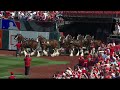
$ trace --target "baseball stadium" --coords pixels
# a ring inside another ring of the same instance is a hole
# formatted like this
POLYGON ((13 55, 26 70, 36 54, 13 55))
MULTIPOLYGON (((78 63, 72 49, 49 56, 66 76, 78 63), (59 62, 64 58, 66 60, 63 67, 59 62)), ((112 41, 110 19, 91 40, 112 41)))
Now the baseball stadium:
POLYGON ((120 15, 120 11, 0 11, 0 72, 0 79, 58 79, 113 79, 120 78, 120 25, 119 20, 120 15))

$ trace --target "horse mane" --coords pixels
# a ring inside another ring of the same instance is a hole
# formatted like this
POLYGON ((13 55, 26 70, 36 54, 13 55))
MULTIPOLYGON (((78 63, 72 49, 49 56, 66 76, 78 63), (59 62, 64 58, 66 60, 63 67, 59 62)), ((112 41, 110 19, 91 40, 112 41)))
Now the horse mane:
POLYGON ((37 36, 40 37, 46 40, 46 38, 41 35, 37 36))

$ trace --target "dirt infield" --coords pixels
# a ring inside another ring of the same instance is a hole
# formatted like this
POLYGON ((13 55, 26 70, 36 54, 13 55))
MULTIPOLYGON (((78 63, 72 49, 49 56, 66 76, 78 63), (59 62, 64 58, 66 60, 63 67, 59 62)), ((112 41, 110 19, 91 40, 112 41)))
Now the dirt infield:
MULTIPOLYGON (((51 60, 55 60, 59 61, 57 60, 64 61, 70 61, 70 63, 65 65, 57 65, 43 66, 31 67, 30 73, 29 77, 32 78, 42 78, 40 79, 45 78, 51 78, 54 73, 58 71, 62 72, 63 71, 69 66, 72 68, 73 68, 75 64, 76 65, 78 62, 78 57, 74 56, 75 57, 65 56, 52 57, 48 57, 44 56, 41 58, 45 58, 51 60)), ((3 56, 8 55, 15 55, 15 51, 8 51, 0 50, 0 55, 5 55, 3 56)), ((20 72, 24 74, 24 68, 17 68, 19 69, 15 69, 14 72, 20 72)))

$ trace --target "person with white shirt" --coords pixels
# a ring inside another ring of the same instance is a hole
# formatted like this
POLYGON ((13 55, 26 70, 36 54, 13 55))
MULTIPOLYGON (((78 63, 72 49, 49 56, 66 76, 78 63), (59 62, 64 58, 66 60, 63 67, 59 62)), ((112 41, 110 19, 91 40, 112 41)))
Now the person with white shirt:
POLYGON ((46 11, 42 14, 44 14, 44 16, 43 20, 46 20, 48 15, 47 11, 46 11))
POLYGON ((120 27, 118 23, 116 23, 115 28, 115 32, 116 30, 117 34, 120 34, 120 27))

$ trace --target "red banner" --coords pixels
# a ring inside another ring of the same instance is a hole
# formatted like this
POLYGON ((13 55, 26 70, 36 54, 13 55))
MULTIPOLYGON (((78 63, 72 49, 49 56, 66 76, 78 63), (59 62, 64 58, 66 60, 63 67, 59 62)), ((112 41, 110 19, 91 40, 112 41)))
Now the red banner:
POLYGON ((21 25, 19 21, 15 21, 17 28, 20 30, 21 25))

